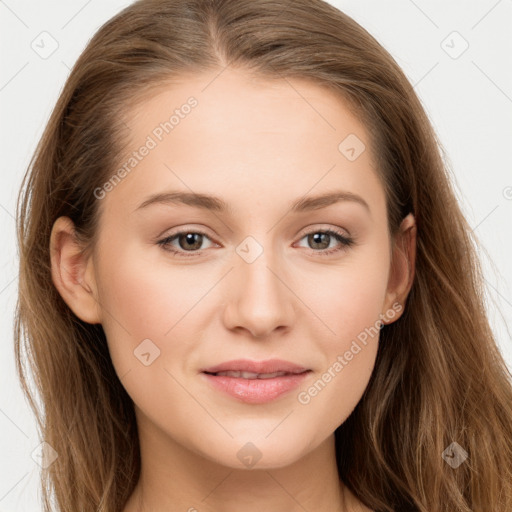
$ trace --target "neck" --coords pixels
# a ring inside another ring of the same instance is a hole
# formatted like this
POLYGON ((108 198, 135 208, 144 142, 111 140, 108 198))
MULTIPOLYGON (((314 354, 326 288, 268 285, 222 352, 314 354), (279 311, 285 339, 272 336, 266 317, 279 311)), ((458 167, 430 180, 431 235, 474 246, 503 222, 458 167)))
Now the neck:
POLYGON ((237 512, 242 509, 246 512, 274 511, 301 512, 307 511, 338 512, 350 512, 363 509, 353 507, 354 498, 340 481, 336 465, 334 435, 330 436, 318 446, 286 467, 258 469, 244 469, 234 468, 219 464, 187 449, 156 428, 153 424, 138 417, 139 434, 141 454, 141 472, 138 484, 122 512, 237 512))

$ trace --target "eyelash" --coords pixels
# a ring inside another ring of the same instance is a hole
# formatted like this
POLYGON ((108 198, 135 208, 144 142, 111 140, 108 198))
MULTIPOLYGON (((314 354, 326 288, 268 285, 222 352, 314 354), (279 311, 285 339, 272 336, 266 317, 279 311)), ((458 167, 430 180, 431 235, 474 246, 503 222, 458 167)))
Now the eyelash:
MULTIPOLYGON (((321 250, 310 249, 312 252, 317 253, 322 256, 326 256, 346 250, 354 244, 354 239, 347 237, 339 231, 332 229, 325 230, 315 230, 305 234, 300 238, 302 239, 310 235, 319 233, 326 234, 333 236, 337 241, 341 243, 341 247, 321 250)), ((171 249, 169 244, 181 235, 192 234, 198 234, 203 236, 209 238, 207 234, 198 230, 182 230, 171 235, 157 242, 157 245, 161 246, 166 251, 170 252, 176 256, 185 258, 200 255, 202 251, 187 251, 171 249), (186 252, 190 252, 190 254, 186 254, 186 252)))

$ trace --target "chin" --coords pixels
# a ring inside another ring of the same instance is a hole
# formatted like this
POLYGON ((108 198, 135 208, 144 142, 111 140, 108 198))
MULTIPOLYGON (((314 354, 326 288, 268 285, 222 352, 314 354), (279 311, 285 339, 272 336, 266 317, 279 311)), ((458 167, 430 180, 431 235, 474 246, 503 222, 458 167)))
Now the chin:
POLYGON ((203 452, 203 456, 216 463, 234 469, 273 469, 282 468, 291 465, 302 457, 307 451, 306 447, 302 443, 290 442, 290 436, 288 436, 288 444, 285 443, 286 439, 280 438, 276 435, 275 439, 272 441, 263 437, 256 436, 254 441, 249 441, 247 437, 240 441, 234 440, 222 446, 216 443, 212 442, 210 446, 215 445, 221 448, 221 453, 203 452))

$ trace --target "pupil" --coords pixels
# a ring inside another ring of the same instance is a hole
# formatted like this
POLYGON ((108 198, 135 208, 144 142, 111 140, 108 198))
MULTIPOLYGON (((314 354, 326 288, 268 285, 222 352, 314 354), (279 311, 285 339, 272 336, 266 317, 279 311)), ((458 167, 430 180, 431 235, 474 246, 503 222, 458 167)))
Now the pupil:
MULTIPOLYGON (((180 236, 180 247, 181 245, 182 237, 184 236, 187 244, 190 244, 188 249, 191 249, 190 245, 194 246, 191 248, 193 249, 197 249, 201 247, 201 239, 202 235, 197 233, 186 233, 188 234, 180 236), (195 237, 199 237, 199 241, 198 243, 196 239, 195 246, 194 243, 195 237)), ((181 248, 187 249, 187 247, 183 247, 181 248)))
POLYGON ((328 247, 329 245, 330 235, 326 233, 315 233, 309 237, 312 237, 314 245, 315 244, 319 244, 323 246, 321 247, 316 247, 323 249, 328 247), (327 239, 327 243, 321 241, 322 237, 326 237, 327 239))
MULTIPOLYGON (((310 241, 315 245, 319 248, 324 249, 329 246, 330 235, 326 233, 315 233, 309 236, 310 241), (319 245, 322 247, 318 247, 319 245)), ((188 233, 184 235, 186 242, 189 246, 189 249, 196 249, 200 248, 202 240, 202 235, 198 233, 188 233)), ((183 235, 180 238, 180 247, 181 243, 183 235)), ((181 247, 185 249, 185 247, 181 247)))

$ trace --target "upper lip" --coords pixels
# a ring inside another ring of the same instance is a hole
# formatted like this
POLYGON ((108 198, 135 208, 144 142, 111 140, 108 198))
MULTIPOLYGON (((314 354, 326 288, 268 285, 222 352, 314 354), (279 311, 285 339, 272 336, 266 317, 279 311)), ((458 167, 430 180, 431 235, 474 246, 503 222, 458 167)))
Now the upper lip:
POLYGON ((227 361, 217 365, 202 369, 201 372, 216 373, 226 371, 243 371, 261 374, 280 372, 292 373, 297 374, 308 370, 309 369, 288 361, 277 359, 272 359, 261 361, 254 361, 246 359, 238 359, 236 360, 227 361))

